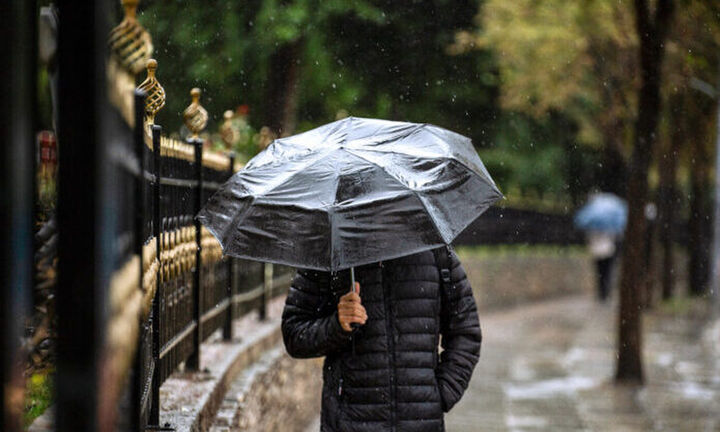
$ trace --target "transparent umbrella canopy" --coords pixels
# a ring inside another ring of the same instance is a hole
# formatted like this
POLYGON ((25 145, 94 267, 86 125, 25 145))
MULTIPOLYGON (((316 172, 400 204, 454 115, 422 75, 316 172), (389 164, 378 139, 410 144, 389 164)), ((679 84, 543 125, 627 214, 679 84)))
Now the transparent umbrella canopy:
POLYGON ((225 254, 236 257, 327 271, 336 271, 427 250, 448 244, 466 227, 502 196, 468 138, 433 125, 349 117, 297 135, 276 140, 225 183, 200 212, 198 218, 219 241, 225 254))

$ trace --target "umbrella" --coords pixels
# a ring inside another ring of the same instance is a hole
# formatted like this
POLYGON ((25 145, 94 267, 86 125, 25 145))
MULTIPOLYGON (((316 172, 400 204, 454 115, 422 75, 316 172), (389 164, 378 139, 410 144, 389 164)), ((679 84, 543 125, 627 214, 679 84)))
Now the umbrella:
POLYGON ((627 222, 627 205, 625 201, 614 194, 608 193, 600 193, 592 197, 587 204, 580 209, 576 214, 574 218, 574 222, 576 227, 582 230, 593 231, 599 231, 615 233, 622 233, 627 222))
POLYGON ((275 140, 229 180, 213 195, 197 217, 219 241, 225 255, 326 271, 335 271, 402 256, 448 244, 465 228, 491 205, 502 196, 477 154, 469 138, 432 125, 349 117, 294 136, 275 140))

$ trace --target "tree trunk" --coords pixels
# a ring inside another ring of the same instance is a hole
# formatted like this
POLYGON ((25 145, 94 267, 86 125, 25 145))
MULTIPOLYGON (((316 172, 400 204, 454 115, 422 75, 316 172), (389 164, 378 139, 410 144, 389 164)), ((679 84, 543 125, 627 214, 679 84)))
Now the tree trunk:
POLYGON ((296 126, 298 89, 300 74, 300 62, 305 42, 302 38, 295 41, 282 45, 271 55, 269 77, 266 102, 265 123, 277 136, 286 136, 292 134, 296 126))
POLYGON ((603 165, 602 174, 598 183, 603 191, 613 193, 619 196, 624 196, 627 191, 627 176, 628 168, 624 157, 618 150, 618 146, 609 142, 612 141, 622 140, 622 131, 605 137, 605 144, 603 150, 603 165))
POLYGON ((675 263, 673 247, 674 229, 676 218, 677 199, 676 182, 678 159, 684 136, 682 113, 684 94, 672 104, 670 119, 670 126, 671 130, 664 154, 661 155, 659 165, 660 183, 658 193, 658 237, 661 248, 662 260, 661 272, 662 298, 666 301, 673 296, 675 280, 675 263))
POLYGON ((641 85, 639 93, 638 117, 636 121, 633 153, 630 161, 627 195, 629 209, 620 285, 620 309, 618 317, 618 352, 616 374, 616 382, 642 383, 644 378, 641 357, 642 353, 641 310, 640 298, 643 281, 645 226, 644 207, 646 203, 648 187, 647 177, 650 158, 654 145, 661 103, 660 94, 661 69, 664 47, 673 7, 673 0, 659 0, 655 13, 651 15, 646 0, 635 0, 636 29, 640 38, 640 53, 641 85))
MULTIPOLYGON (((646 223, 644 253, 644 267, 642 272, 643 276, 643 290, 642 305, 643 309, 648 309, 652 307, 655 298, 654 289, 656 280, 655 273, 656 272, 655 265, 656 262, 655 257, 656 250, 655 243, 657 228, 656 214, 652 216, 652 221, 648 217, 648 208, 646 205, 646 223)), ((657 206, 653 206, 651 211, 656 213, 657 206)))
POLYGON ((708 175, 710 169, 708 165, 709 157, 706 147, 706 134, 702 133, 692 139, 691 197, 690 210, 690 216, 688 221, 689 239, 689 293, 696 296, 703 295, 707 290, 709 275, 710 220, 709 195, 710 191, 708 175))
POLYGON ((693 295, 702 295, 707 292, 710 273, 710 253, 712 230, 711 192, 712 188, 710 178, 713 163, 708 146, 713 129, 715 102, 709 98, 701 96, 689 100, 683 111, 687 122, 685 138, 689 145, 691 166, 689 171, 691 188, 690 203, 690 214, 688 222, 688 256, 688 292, 693 295))

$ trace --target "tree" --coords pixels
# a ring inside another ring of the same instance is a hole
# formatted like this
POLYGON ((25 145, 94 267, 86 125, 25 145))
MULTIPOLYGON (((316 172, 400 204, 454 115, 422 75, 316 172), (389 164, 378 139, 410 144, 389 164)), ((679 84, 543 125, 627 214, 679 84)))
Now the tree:
POLYGON ((267 74, 266 103, 264 116, 265 122, 277 135, 289 135, 295 130, 297 119, 298 101, 303 81, 304 64, 312 54, 307 51, 309 39, 323 38, 329 21, 336 17, 352 15, 363 25, 367 26, 383 21, 383 12, 369 1, 356 0, 349 2, 345 0, 264 0, 257 16, 257 50, 270 52, 267 74))
POLYGON ((664 133, 665 141, 658 161, 659 183, 657 194, 658 210, 658 236, 661 249, 661 277, 662 297, 665 301, 673 296, 675 280, 675 262, 674 245, 675 225, 677 221, 677 210, 679 198, 679 192, 677 186, 677 175, 680 153, 682 149, 686 132, 683 123, 683 110, 685 106, 685 92, 670 96, 666 116, 669 130, 664 133))
POLYGON ((636 62, 634 54, 638 38, 629 30, 632 19, 631 11, 620 2, 597 1, 577 2, 520 0, 516 1, 488 0, 477 17, 482 26, 478 31, 458 33, 452 51, 460 53, 475 49, 494 49, 499 67, 501 87, 500 101, 504 109, 528 114, 538 119, 546 118, 553 113, 560 113, 578 126, 577 142, 590 147, 601 148, 604 158, 599 179, 603 189, 623 194, 628 130, 635 113, 635 92, 637 81, 630 78, 636 62))
POLYGON ((294 128, 298 103, 298 95, 308 78, 304 67, 308 57, 313 55, 307 51, 310 42, 324 37, 325 22, 336 15, 353 14, 360 22, 371 22, 381 19, 382 13, 364 0, 253 0, 246 2, 227 0, 209 0, 201 2, 162 2, 155 0, 142 5, 140 19, 153 37, 156 57, 159 63, 158 78, 167 90, 167 106, 160 114, 160 123, 172 130, 179 129, 181 122, 179 114, 189 102, 189 89, 200 86, 204 93, 202 101, 211 116, 211 128, 221 120, 223 112, 242 103, 250 106, 251 121, 256 125, 269 124, 276 132, 291 133, 294 128))
POLYGON ((642 351, 641 314, 640 294, 643 281, 643 248, 646 228, 644 210, 648 192, 648 169, 655 144, 657 128, 661 105, 660 90, 665 43, 673 16, 674 0, 657 0, 655 8, 652 12, 646 0, 635 0, 635 28, 640 39, 639 56, 641 85, 638 93, 638 112, 634 133, 634 146, 629 168, 629 175, 627 188, 628 212, 628 223, 625 234, 625 245, 622 256, 623 261, 620 282, 620 311, 618 317, 618 358, 616 366, 616 382, 640 383, 644 380, 641 355, 642 351))
POLYGON ((695 100, 686 113, 689 117, 688 122, 691 126, 687 131, 686 138, 689 142, 688 150, 690 158, 690 214, 687 222, 689 239, 688 244, 688 290, 690 294, 697 296, 705 294, 707 290, 710 273, 710 250, 712 239, 712 227, 711 223, 712 211, 711 183, 710 176, 713 166, 710 150, 708 145, 714 123, 712 117, 704 114, 714 112, 715 101, 703 95, 696 95, 695 100))
POLYGON ((447 50, 458 31, 471 29, 475 26, 473 19, 477 11, 477 2, 473 0, 427 0, 407 2, 388 0, 371 0, 372 5, 383 12, 382 20, 370 23, 353 14, 339 15, 329 22, 326 45, 332 59, 343 66, 337 69, 347 78, 355 80, 359 85, 351 106, 345 107, 355 114, 375 113, 381 117, 410 121, 431 122, 470 136, 478 146, 489 145, 493 132, 492 127, 497 114, 497 72, 490 53, 486 50, 454 56, 447 50))
POLYGON ((659 236, 662 249, 662 297, 668 300, 673 294, 675 261, 673 251, 673 229, 684 203, 677 182, 677 172, 681 164, 688 168, 690 187, 686 196, 691 196, 688 222, 689 240, 689 285, 691 293, 700 294, 704 292, 709 272, 710 202, 712 160, 711 156, 714 145, 715 99, 718 95, 705 87, 715 85, 719 68, 720 44, 720 5, 716 2, 697 0, 681 0, 681 10, 668 37, 665 66, 666 76, 663 93, 668 100, 663 130, 664 144, 658 156, 659 185, 658 190, 659 216, 659 236))

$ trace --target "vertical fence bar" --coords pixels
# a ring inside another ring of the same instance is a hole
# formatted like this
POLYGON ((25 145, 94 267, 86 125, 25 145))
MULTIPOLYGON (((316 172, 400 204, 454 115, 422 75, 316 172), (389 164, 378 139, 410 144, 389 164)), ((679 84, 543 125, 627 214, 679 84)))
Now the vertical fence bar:
MULTIPOLYGON (((202 234, 201 230, 202 226, 198 220, 194 218, 194 224, 196 232, 196 261, 193 273, 193 315, 196 325, 193 336, 193 352, 188 359, 186 364, 190 370, 198 370, 200 366, 200 351, 202 339, 202 325, 201 318, 203 310, 202 299, 203 299, 201 274, 202 264, 202 234)), ((194 198, 193 216, 197 215, 200 210, 202 203, 203 171, 202 160, 203 145, 202 140, 194 138, 189 141, 194 146, 195 160, 195 170, 196 190, 194 198)))
POLYGON ((56 300, 58 341, 57 346, 56 399, 56 431, 61 432, 93 432, 101 429, 98 416, 100 388, 100 365, 107 321, 107 289, 113 264, 113 238, 109 200, 112 187, 108 174, 109 111, 110 107, 105 94, 107 82, 105 68, 109 12, 107 0, 84 2, 62 0, 58 3, 61 17, 58 28, 58 72, 60 78, 58 104, 59 181, 58 186, 58 283, 56 300))
MULTIPOLYGON (((158 277, 156 283, 156 292, 152 304, 152 321, 153 345, 152 349, 153 363, 153 370, 151 396, 151 408, 149 420, 150 424, 155 425, 159 425, 159 391, 161 383, 160 380, 160 362, 159 358, 160 346, 160 323, 161 319, 160 310, 160 301, 162 294, 162 268, 160 268, 158 277)), ((156 244, 156 259, 161 260, 161 214, 160 210, 161 180, 162 176, 160 146, 160 139, 162 128, 156 125, 152 125, 153 161, 154 186, 153 191, 153 233, 156 244)))
MULTIPOLYGON (((232 325, 234 317, 234 308, 233 301, 234 289, 233 291, 234 283, 234 267, 235 261, 232 257, 227 257, 227 278, 226 283, 227 287, 226 296, 228 300, 227 313, 225 324, 223 328, 223 338, 226 340, 231 340, 233 336, 232 331, 232 325)), ((229 155, 228 180, 234 175, 235 156, 234 152, 230 152, 229 155)))
MULTIPOLYGON (((139 285, 142 289, 144 272, 143 263, 143 254, 145 218, 145 182, 144 133, 143 124, 145 93, 136 89, 134 95, 135 124, 133 135, 134 150, 138 163, 138 173, 135 178, 134 205, 135 221, 134 219, 135 252, 140 258, 139 285)), ((142 377, 143 360, 142 355, 143 351, 139 345, 136 351, 132 375, 132 386, 130 406, 131 416, 129 424, 132 430, 139 431, 141 427, 140 420, 142 408, 141 404, 144 385, 142 377)), ((138 343, 143 339, 143 322, 139 322, 138 343)))
POLYGON ((20 342, 22 327, 32 284, 32 217, 33 177, 32 161, 33 137, 33 120, 35 60, 33 45, 36 18, 34 1, 9 1, 0 3, 0 15, 7 21, 0 29, 0 55, 4 64, 0 73, 0 118, 4 124, 0 128, 0 192, 0 316, 0 431, 15 432, 22 430, 22 418, 24 381, 22 377, 20 342))

